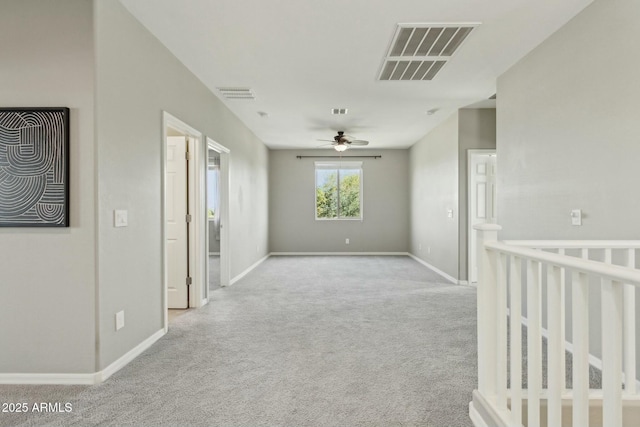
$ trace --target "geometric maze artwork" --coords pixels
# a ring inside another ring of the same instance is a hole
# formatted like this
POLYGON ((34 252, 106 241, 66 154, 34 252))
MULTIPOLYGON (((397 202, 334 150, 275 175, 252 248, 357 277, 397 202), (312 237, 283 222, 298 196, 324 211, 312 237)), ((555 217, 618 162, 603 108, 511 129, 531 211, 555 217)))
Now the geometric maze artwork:
POLYGON ((0 108, 0 227, 69 227, 69 108, 0 108))

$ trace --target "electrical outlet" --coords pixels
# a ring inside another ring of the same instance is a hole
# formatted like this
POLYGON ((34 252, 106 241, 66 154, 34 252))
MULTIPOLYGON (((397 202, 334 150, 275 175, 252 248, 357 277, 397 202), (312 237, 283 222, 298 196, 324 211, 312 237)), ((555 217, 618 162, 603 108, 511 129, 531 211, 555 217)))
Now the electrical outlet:
POLYGON ((350 244, 350 239, 348 238, 345 239, 345 244, 348 244, 346 245, 350 244))
POLYGON ((422 246, 421 243, 419 243, 418 248, 419 252, 420 251, 422 250, 422 246))
POLYGON ((116 331, 124 327, 125 323, 124 310, 120 311, 115 314, 115 325, 116 331))
POLYGON ((430 254, 431 252, 431 250, 430 245, 427 249, 427 253, 430 254))

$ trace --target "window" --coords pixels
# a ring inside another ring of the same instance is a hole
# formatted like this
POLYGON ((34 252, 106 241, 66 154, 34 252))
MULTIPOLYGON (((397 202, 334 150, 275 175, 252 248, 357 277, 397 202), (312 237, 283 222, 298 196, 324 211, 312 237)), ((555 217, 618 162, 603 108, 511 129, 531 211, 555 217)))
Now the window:
POLYGON ((315 162, 316 184, 316 219, 362 219, 362 162, 315 162))

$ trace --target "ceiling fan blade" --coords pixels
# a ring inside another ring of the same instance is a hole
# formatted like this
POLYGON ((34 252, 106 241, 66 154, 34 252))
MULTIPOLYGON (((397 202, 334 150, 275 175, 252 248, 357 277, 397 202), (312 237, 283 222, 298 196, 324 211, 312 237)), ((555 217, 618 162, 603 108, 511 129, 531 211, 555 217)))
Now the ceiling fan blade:
POLYGON ((365 146, 369 144, 369 141, 361 140, 354 140, 350 142, 350 145, 361 146, 365 146))
POLYGON ((334 143, 335 142, 334 140, 318 139, 316 140, 319 141, 326 142, 330 142, 334 143))
POLYGON ((334 146, 336 144, 334 143, 330 143, 328 144, 322 144, 315 147, 320 148, 322 148, 330 146, 334 146))

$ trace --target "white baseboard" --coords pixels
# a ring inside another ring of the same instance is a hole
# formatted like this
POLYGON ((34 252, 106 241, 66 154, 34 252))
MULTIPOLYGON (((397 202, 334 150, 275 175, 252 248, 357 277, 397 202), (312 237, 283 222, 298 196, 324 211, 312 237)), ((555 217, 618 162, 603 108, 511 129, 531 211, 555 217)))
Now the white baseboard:
POLYGON ((0 384, 45 384, 68 385, 91 385, 101 383, 125 366, 146 350, 165 334, 164 327, 146 339, 131 350, 101 371, 93 373, 73 374, 75 373, 36 373, 32 374, 22 373, 0 373, 0 384))
POLYGON ((432 270, 454 284, 461 285, 468 285, 468 281, 461 281, 451 276, 443 271, 423 260, 419 258, 411 253, 407 255, 423 265, 432 270))
POLYGON ((270 255, 273 256, 407 256, 410 255, 406 252, 271 252, 270 255))
POLYGON ((220 253, 221 252, 209 252, 208 255, 218 255, 219 257, 220 253))
POLYGON ((103 382, 111 376, 129 363, 154 344, 159 339, 166 334, 164 329, 159 330, 132 349, 101 371, 97 373, 100 377, 99 382, 103 382))
POLYGON ((65 374, 59 373, 37 373, 33 374, 21 373, 0 373, 0 384, 35 384, 42 385, 46 384, 61 385, 90 385, 99 383, 99 374, 97 373, 76 374, 72 373, 65 374))
POLYGON ((256 262, 250 266, 242 272, 231 279, 229 285, 232 285, 243 278, 244 277, 263 262, 268 258, 269 258, 271 254, 267 254, 267 255, 256 262))

